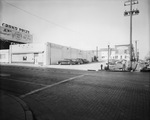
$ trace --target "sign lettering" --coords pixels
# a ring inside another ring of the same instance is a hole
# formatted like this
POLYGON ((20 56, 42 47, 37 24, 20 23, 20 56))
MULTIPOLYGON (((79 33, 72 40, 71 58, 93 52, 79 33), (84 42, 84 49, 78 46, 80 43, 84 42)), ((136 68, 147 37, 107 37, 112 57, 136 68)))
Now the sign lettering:
POLYGON ((2 26, 9 29, 14 30, 19 30, 20 32, 29 33, 27 34, 31 33, 27 30, 20 28, 19 29, 16 27, 8 24, 2 23, 2 26))

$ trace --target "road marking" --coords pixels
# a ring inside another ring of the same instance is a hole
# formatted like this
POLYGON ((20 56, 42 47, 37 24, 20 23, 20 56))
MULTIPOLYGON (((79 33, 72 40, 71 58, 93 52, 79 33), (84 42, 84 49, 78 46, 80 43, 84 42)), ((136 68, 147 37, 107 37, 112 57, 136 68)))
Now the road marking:
POLYGON ((13 81, 25 83, 36 85, 40 85, 45 87, 46 86, 48 85, 41 84, 30 82, 18 80, 16 80, 8 78, 0 78, 3 79, 10 81, 13 81))
POLYGON ((46 86, 32 91, 23 95, 19 96, 22 98, 26 97, 27 96, 35 93, 41 91, 45 89, 50 88, 63 83, 73 80, 77 78, 79 78, 84 76, 86 75, 78 75, 80 76, 71 77, 73 78, 66 79, 62 81, 49 85, 46 86))

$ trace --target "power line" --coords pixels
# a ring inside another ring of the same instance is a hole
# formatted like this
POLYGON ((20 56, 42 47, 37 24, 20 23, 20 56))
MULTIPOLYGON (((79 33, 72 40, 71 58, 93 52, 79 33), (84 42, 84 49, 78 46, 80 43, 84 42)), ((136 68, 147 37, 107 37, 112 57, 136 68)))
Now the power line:
POLYGON ((69 28, 63 26, 51 21, 46 19, 42 17, 37 15, 25 10, 14 5, 5 0, 1 0, 3 1, 9 5, 17 9, 19 9, 19 10, 24 12, 30 15, 42 20, 46 22, 54 25, 67 30, 73 32, 80 34, 81 34, 81 33, 73 30, 69 28))

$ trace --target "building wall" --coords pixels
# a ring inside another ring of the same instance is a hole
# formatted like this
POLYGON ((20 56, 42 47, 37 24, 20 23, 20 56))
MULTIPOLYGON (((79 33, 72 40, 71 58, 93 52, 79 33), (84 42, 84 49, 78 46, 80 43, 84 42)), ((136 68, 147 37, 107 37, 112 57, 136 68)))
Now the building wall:
POLYGON ((59 45, 52 43, 50 43, 46 42, 48 43, 38 44, 22 44, 10 45, 10 54, 8 58, 9 63, 21 63, 36 64, 49 65, 53 64, 57 64, 58 61, 64 59, 69 58, 67 59, 78 58, 83 58, 89 60, 91 62, 94 55, 91 51, 84 51, 77 49, 76 49, 69 47, 59 45))
POLYGON ((115 54, 115 58, 120 60, 123 59, 129 60, 130 58, 130 45, 116 45, 115 47, 116 53, 115 54))
POLYGON ((111 51, 110 59, 115 59, 115 51, 111 51))
POLYGON ((56 44, 48 43, 46 43, 50 45, 49 48, 50 49, 49 56, 51 61, 50 64, 57 64, 57 61, 62 59, 63 58, 62 53, 62 46, 56 44))
POLYGON ((9 50, 0 50, 0 62, 3 63, 8 63, 9 61, 9 50))
POLYGON ((101 51, 101 59, 108 59, 108 51, 101 51))
POLYGON ((71 49, 71 53, 70 51, 71 55, 70 57, 73 58, 71 59, 78 58, 77 49, 71 49))
MULTIPOLYGON (((98 58, 99 62, 101 60, 107 60, 108 58, 108 48, 103 48, 99 50, 98 53, 98 58)), ((115 59, 115 50, 112 48, 110 48, 109 51, 109 59, 115 59)))
MULTIPOLYGON (((110 53, 109 51, 110 55, 109 53, 109 59, 115 59, 120 60, 124 59, 129 60, 130 58, 130 45, 115 45, 115 48, 110 48, 110 53)), ((101 60, 107 60, 108 58, 108 48, 103 48, 99 50, 98 53, 98 59, 101 60)), ((132 50, 132 55, 134 59, 134 50, 132 50)))
POLYGON ((47 45, 43 44, 20 44, 16 45, 10 45, 10 63, 24 63, 37 64, 41 64, 46 63, 45 59, 47 59, 43 56, 45 56, 44 54, 46 53, 45 46, 47 45))
POLYGON ((72 59, 81 58, 89 60, 91 63, 93 55, 93 54, 87 51, 85 51, 69 47, 63 46, 57 44, 51 43, 46 43, 49 44, 50 51, 49 54, 51 56, 49 56, 51 60, 50 64, 58 64, 56 63, 60 60, 67 59, 72 59))
POLYGON ((24 53, 22 54, 13 54, 12 57, 12 61, 10 62, 15 63, 19 62, 26 63, 34 63, 34 54, 32 53, 24 53))
POLYGON ((11 50, 12 54, 19 53, 17 54, 22 53, 34 53, 43 52, 45 47, 45 45, 43 44, 18 44, 14 45, 11 45, 11 50))

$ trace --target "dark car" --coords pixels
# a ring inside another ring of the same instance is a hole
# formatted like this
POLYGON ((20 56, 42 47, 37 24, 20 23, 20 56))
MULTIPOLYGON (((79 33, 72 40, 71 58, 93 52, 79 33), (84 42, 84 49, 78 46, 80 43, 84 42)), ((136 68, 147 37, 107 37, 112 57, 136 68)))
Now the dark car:
POLYGON ((82 58, 78 58, 75 60, 79 63, 77 64, 83 64, 84 63, 82 58))
POLYGON ((90 62, 86 59, 83 59, 83 63, 88 63, 90 62))
POLYGON ((150 72, 150 65, 148 63, 147 65, 143 67, 140 71, 141 72, 150 72))
POLYGON ((141 69, 140 72, 150 72, 150 67, 145 67, 141 69))
POLYGON ((71 59, 66 59, 58 61, 58 64, 61 65, 73 65, 77 63, 73 60, 71 59))
POLYGON ((79 64, 79 61, 76 59, 71 59, 75 64, 79 64))

